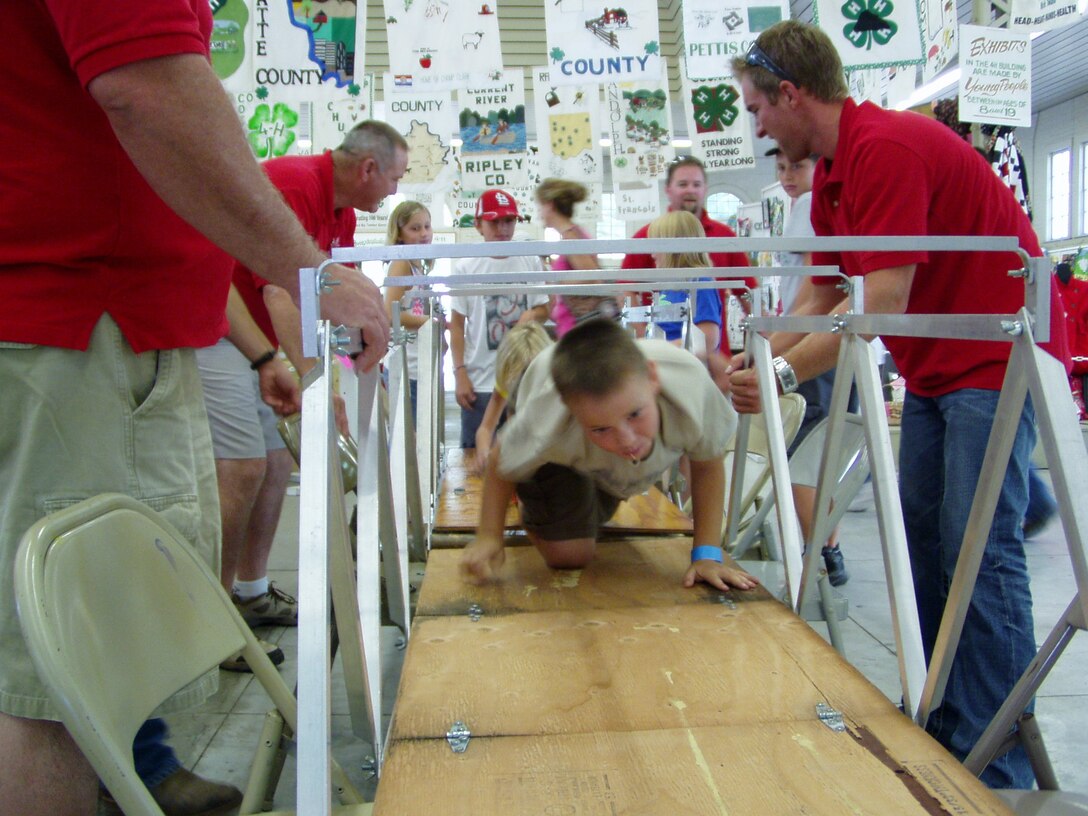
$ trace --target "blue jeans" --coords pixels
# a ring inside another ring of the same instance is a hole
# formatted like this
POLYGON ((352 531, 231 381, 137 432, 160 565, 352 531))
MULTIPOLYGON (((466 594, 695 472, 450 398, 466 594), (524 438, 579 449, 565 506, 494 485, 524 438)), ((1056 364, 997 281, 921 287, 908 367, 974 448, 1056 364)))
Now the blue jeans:
POLYGON ((168 730, 165 721, 158 718, 146 720, 136 734, 133 746, 134 763, 137 774, 147 787, 154 787, 180 768, 181 764, 173 750, 165 741, 168 736, 168 730))
MULTIPOLYGON (((1029 459, 1035 443, 1034 413, 1029 400, 1019 420, 1010 459, 942 705, 932 713, 926 730, 961 760, 970 751, 1035 654, 1031 597, 1021 526, 1027 504, 1029 459)), ((907 393, 902 416, 900 458, 900 490, 925 654, 930 660, 959 553, 999 396, 997 391, 965 389, 931 399, 907 393)), ((1034 778, 1024 751, 1018 747, 986 768, 980 779, 994 788, 1032 788, 1034 778)))
POLYGON ((1029 474, 1028 504, 1025 514, 1024 524, 1025 532, 1036 532, 1044 526, 1057 511, 1057 502, 1049 487, 1038 474, 1038 469, 1032 464, 1029 474))
POLYGON ((462 408, 460 416, 461 426, 460 446, 464 449, 476 447, 476 433, 481 423, 493 392, 484 392, 476 391, 476 399, 471 408, 467 409, 462 408))

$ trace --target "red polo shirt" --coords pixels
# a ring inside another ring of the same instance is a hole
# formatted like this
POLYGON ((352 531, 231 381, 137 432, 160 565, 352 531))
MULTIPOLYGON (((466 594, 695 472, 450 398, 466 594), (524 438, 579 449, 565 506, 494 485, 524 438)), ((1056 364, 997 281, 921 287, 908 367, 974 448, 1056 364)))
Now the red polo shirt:
MULTIPOLYGON (((320 249, 327 253, 334 247, 353 246, 356 223, 355 210, 350 207, 335 209, 332 153, 327 152, 314 156, 290 156, 272 159, 262 163, 262 168, 320 249)), ((236 262, 233 278, 236 287, 255 321, 272 343, 279 345, 261 290, 269 282, 236 262)))
MULTIPOLYGON (((815 173, 811 222, 818 236, 912 235, 1017 236, 1021 247, 1034 257, 1042 254, 1033 227, 1016 200, 984 160, 946 126, 917 114, 883 110, 868 102, 858 105, 848 98, 843 109, 834 161, 820 160, 815 173)), ((1024 305, 1024 282, 1008 276, 1008 271, 1023 266, 1017 254, 1007 253, 871 251, 845 254, 814 253, 813 264, 839 264, 851 276, 891 267, 917 263, 906 314, 961 314, 1014 313, 1024 305)), ((1001 389, 1011 348, 1010 343, 998 342, 884 336, 883 340, 913 393, 934 397, 961 388, 1001 389)), ((1043 347, 1068 365, 1069 358, 1058 292, 1052 291, 1052 341, 1043 347)))
POLYGON ((208 0, 161 0, 140 4, 84 0, 33 0, 21 3, 0 3, 0 28, 5 40, 0 59, 0 178, 4 179, 0 203, 0 340, 84 349, 101 314, 110 313, 135 351, 213 344, 226 331, 225 308, 230 260, 178 217, 147 185, 117 140, 106 116, 85 89, 95 77, 116 68, 147 59, 180 54, 207 54, 212 21, 208 0))

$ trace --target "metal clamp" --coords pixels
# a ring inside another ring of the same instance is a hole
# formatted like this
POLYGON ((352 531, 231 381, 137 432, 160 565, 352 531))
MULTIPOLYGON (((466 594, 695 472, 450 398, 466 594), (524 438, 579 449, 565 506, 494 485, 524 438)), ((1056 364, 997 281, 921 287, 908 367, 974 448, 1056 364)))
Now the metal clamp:
POLYGON ((842 713, 834 709, 825 703, 816 703, 815 709, 817 716, 823 723, 833 731, 838 732, 842 732, 847 731, 842 713))
POLYGON ((471 734, 466 725, 461 721, 456 721, 446 733, 446 738, 453 752, 458 754, 463 753, 467 750, 471 734))

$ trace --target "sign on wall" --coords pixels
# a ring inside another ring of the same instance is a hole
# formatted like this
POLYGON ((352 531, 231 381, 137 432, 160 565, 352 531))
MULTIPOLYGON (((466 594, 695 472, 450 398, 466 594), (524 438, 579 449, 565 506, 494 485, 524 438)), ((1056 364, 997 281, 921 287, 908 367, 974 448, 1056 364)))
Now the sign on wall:
POLYGON ((1080 19, 1077 0, 1011 0, 1009 28, 1037 32, 1062 27, 1080 19))
POLYGON ((385 87, 386 96, 421 89, 430 90, 463 88, 468 83, 486 82, 503 69, 496 0, 384 0, 388 38, 390 71, 394 76, 394 85, 385 87))
POLYGON ((498 82, 463 89, 458 92, 458 126, 462 142, 460 153, 462 187, 467 190, 484 190, 491 187, 511 187, 528 184, 529 178, 523 72, 518 68, 500 75, 498 82))
POLYGON ((661 75, 662 66, 658 20, 658 8, 655 0, 624 0, 623 6, 577 0, 548 0, 544 3, 551 85, 580 84, 642 78, 655 79, 661 75))
POLYGON ((682 69, 683 97, 687 129, 692 141, 692 154, 701 160, 708 171, 753 167, 755 163, 752 143, 751 118, 745 110, 735 79, 723 78, 698 81, 691 80, 682 69))
MULTIPOLYGON (((410 194, 426 192, 445 193, 453 183, 456 173, 451 144, 452 134, 457 131, 457 119, 452 93, 448 91, 432 91, 421 93, 388 95, 385 100, 385 121, 404 135, 409 146, 409 163, 405 174, 399 182, 400 191, 410 194)), ((390 87, 393 75, 386 73, 384 77, 385 87, 390 87)))
POLYGON ((959 90, 959 117, 961 121, 1031 127, 1031 49, 1030 32, 965 25, 960 27, 960 63, 962 67, 959 90))
POLYGON ((603 176, 603 166, 599 141, 601 131, 600 112, 600 87, 597 83, 584 85, 553 85, 550 80, 552 70, 547 67, 532 68, 535 116, 540 162, 543 176, 574 180, 584 184, 601 183, 603 176))
POLYGON ((645 184, 664 177, 675 153, 671 143, 673 132, 667 80, 663 70, 656 80, 644 80, 606 84, 605 91, 611 137, 611 167, 614 184, 629 183, 645 184))
POLYGON ((813 20, 832 40, 846 70, 873 67, 886 67, 921 63, 924 59, 918 0, 838 0, 816 0, 813 6, 813 20))
POLYGON ((686 0, 683 4, 683 54, 686 60, 686 75, 692 79, 713 79, 730 73, 729 62, 734 57, 744 55, 758 34, 778 22, 790 18, 789 3, 773 0, 711 0, 686 0))

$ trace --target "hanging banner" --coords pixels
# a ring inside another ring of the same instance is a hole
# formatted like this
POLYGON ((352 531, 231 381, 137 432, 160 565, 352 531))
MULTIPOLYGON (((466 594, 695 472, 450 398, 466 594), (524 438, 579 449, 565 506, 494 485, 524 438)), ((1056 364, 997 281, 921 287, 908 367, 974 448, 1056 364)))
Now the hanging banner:
POLYGON ((533 80, 535 119, 537 126, 539 158, 544 176, 574 180, 585 184, 602 182, 603 170, 599 140, 601 132, 600 111, 600 88, 598 84, 576 85, 552 85, 550 79, 552 71, 548 66, 530 69, 533 80))
POLYGON ((620 184, 614 181, 613 189, 616 215, 620 220, 631 221, 648 222, 661 214, 661 196, 657 183, 647 184, 632 183, 620 184))
POLYGON ((1081 19, 1077 0, 1012 0, 1010 10, 1009 29, 1037 32, 1063 27, 1081 19))
POLYGON ((916 66, 901 66, 888 69, 888 77, 886 93, 886 108, 895 110, 899 104, 909 99, 916 87, 917 71, 916 66))
POLYGON ((757 35, 774 24, 790 17, 789 3, 772 0, 727 0, 724 4, 719 0, 686 0, 683 4, 683 55, 686 59, 686 70, 688 78, 696 80, 718 78, 727 70, 731 58, 744 55, 757 35))
POLYGON ((962 25, 960 29, 960 64, 963 70, 960 79, 958 112, 960 121, 1031 127, 1031 54, 1030 33, 1026 31, 1014 31, 978 26, 962 25))
POLYGON ((604 87, 611 135, 611 167, 614 184, 633 182, 648 183, 664 177, 675 153, 671 143, 673 132, 667 80, 662 72, 655 81, 609 83, 604 87))
POLYGON ((527 140, 525 119, 524 80, 522 69, 518 68, 502 74, 496 83, 462 89, 458 93, 461 172, 461 184, 464 189, 473 190, 528 184, 527 140))
POLYGON ((551 85, 576 84, 659 77, 662 69, 657 4, 654 0, 625 0, 623 7, 585 4, 580 0, 548 0, 544 3, 551 85))
POLYGON ((336 8, 318 9, 285 3, 269 4, 260 0, 212 0, 213 28, 210 47, 212 65, 234 103, 256 156, 262 159, 291 154, 309 154, 338 146, 347 130, 373 115, 373 77, 355 73, 355 65, 363 65, 362 30, 365 26, 365 3, 357 18, 355 4, 337 4, 336 8))
MULTIPOLYGON (((399 187, 402 192, 413 194, 426 192, 443 193, 452 186, 456 173, 456 167, 453 161, 451 138, 458 130, 453 98, 449 91, 435 91, 426 93, 390 95, 384 101, 385 121, 405 136, 409 146, 409 163, 405 175, 400 179, 399 187)), ((389 88, 393 80, 391 74, 385 73, 384 86, 389 88)))
POLYGON ((919 0, 920 21, 925 47, 925 61, 923 65, 922 84, 927 83, 945 68, 958 54, 958 22, 956 4, 946 0, 919 0))
POLYGON ((851 97, 859 104, 864 101, 870 101, 880 107, 883 102, 883 93, 882 82, 884 72, 880 69, 863 69, 850 71, 846 73, 847 86, 851 97))
POLYGON ((417 90, 449 90, 489 81, 503 69, 496 0, 384 0, 389 51, 389 66, 395 82, 385 88, 386 96, 417 90))
POLYGON ((871 67, 886 67, 921 63, 924 59, 918 0, 851 0, 816 0, 813 6, 813 20, 830 38, 835 45, 846 70, 871 67))
POLYGON ((707 171, 755 167, 751 129, 751 117, 744 112, 739 90, 734 79, 721 78, 698 82, 691 80, 682 68, 683 98, 687 129, 692 141, 692 154, 702 161, 707 171))

